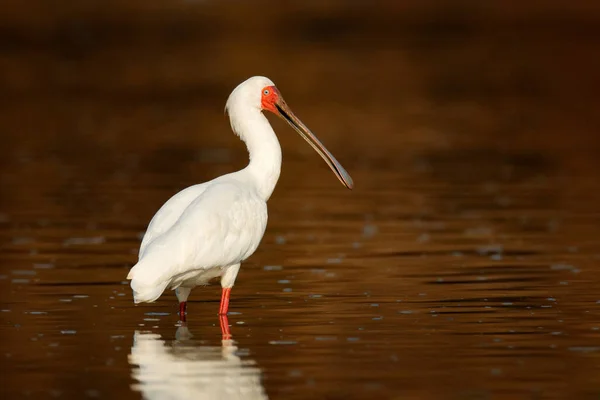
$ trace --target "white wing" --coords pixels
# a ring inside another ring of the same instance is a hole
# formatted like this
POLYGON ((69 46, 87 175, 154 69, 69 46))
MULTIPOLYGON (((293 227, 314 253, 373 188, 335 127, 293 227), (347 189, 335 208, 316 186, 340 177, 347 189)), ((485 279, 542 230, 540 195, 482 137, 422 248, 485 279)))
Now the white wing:
POLYGON ((153 241, 146 251, 149 256, 158 251, 169 253, 170 258, 179 264, 178 273, 185 272, 189 269, 203 269, 221 266, 228 266, 241 262, 255 250, 263 236, 267 220, 267 212, 266 203, 249 187, 239 182, 225 181, 213 181, 202 194, 193 200, 169 230, 153 241))
POLYGON ((142 241, 139 253, 139 258, 142 258, 147 247, 154 239, 166 232, 175 224, 185 210, 190 204, 194 200, 203 193, 210 182, 191 186, 181 191, 174 195, 159 209, 150 222, 142 241))
POLYGON ((183 276, 190 272, 216 267, 233 265, 239 263, 251 255, 257 248, 265 231, 267 220, 267 209, 265 201, 250 187, 238 181, 228 179, 210 182, 199 196, 195 197, 167 230, 148 242, 139 261, 132 269, 129 274, 137 301, 154 301, 149 299, 157 298, 167 286, 176 287, 183 276))

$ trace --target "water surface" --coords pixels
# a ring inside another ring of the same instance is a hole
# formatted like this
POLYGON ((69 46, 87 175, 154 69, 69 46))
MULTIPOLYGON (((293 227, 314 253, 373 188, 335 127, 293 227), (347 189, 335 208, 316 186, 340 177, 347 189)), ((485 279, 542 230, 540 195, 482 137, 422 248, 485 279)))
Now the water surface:
POLYGON ((0 269, 2 392, 9 398, 287 399, 380 399, 597 398, 600 393, 600 155, 597 87, 591 71, 598 65, 596 13, 571 7, 565 11, 466 7, 441 11, 428 5, 414 5, 400 11, 392 4, 369 9, 362 20, 353 5, 289 5, 273 11, 259 29, 243 15, 264 16, 251 7, 233 13, 226 5, 166 4, 159 8, 108 3, 102 12, 85 8, 42 13, 36 19, 16 6, 5 18, 14 45, 2 47, 3 75, 0 222, 0 269), (220 288, 217 284, 192 291, 187 325, 178 323, 175 295, 169 291, 155 303, 134 306, 126 276, 135 259, 145 227, 159 206, 181 188, 243 167, 248 160, 243 146, 231 132, 221 109, 231 88, 256 72, 268 75, 278 84, 290 105, 349 171, 357 186, 353 192, 344 189, 318 156, 282 122, 271 119, 283 145, 284 165, 280 182, 269 204, 269 227, 259 250, 244 264, 236 282, 228 319, 217 317, 220 288), (227 324, 232 336, 222 335, 227 324))

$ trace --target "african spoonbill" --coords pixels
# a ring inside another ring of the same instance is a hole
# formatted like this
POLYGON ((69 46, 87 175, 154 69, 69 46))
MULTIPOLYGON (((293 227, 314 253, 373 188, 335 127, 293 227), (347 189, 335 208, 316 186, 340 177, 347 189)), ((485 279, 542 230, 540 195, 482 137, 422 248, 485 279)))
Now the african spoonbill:
POLYGON ((250 161, 247 167, 239 171, 221 176, 208 182, 191 186, 174 195, 154 215, 142 240, 137 264, 132 267, 127 277, 131 282, 135 303, 152 302, 158 299, 166 288, 175 289, 179 304, 180 319, 185 322, 188 295, 194 287, 207 284, 211 279, 220 277, 222 290, 219 314, 227 314, 230 294, 242 262, 255 252, 264 234, 267 223, 267 201, 271 195, 279 178, 282 159, 281 148, 275 133, 262 111, 267 110, 281 117, 309 143, 331 168, 343 185, 352 190, 353 182, 349 174, 306 126, 293 114, 273 82, 265 77, 256 76, 248 79, 235 88, 227 100, 226 110, 229 115, 232 129, 245 143, 249 152, 250 161))

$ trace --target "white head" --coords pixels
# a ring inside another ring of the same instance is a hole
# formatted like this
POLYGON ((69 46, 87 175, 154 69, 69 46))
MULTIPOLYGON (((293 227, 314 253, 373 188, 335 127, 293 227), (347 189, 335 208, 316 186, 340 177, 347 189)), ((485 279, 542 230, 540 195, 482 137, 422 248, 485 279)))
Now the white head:
POLYGON ((225 109, 228 113, 237 106, 252 107, 261 110, 262 108, 262 96, 263 88, 271 87, 275 87, 275 84, 268 78, 261 76, 254 76, 241 83, 233 90, 228 99, 226 105, 225 109))
POLYGON ((234 118, 245 114, 237 112, 243 110, 254 109, 259 112, 266 110, 271 112, 283 119, 307 141, 313 148, 325 161, 343 184, 349 189, 353 189, 353 180, 347 172, 335 158, 309 129, 295 116, 284 100, 276 86, 270 79, 260 76, 255 76, 248 79, 237 86, 230 95, 227 101, 225 109, 229 114, 235 131, 235 123, 234 118))

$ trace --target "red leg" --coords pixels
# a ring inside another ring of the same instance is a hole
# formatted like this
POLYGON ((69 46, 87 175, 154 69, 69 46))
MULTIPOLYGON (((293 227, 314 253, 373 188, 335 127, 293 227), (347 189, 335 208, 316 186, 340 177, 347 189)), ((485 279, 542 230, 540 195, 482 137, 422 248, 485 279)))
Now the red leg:
POLYGON ((220 325, 222 333, 222 340, 227 340, 231 339, 231 334, 229 329, 229 325, 228 318, 226 314, 222 315, 220 315, 220 325))
POLYGON ((229 303, 231 288, 223 288, 222 290, 222 294, 219 313, 221 315, 226 315, 228 311, 229 303))
POLYGON ((187 302, 180 302, 179 305, 179 315, 180 321, 185 322, 186 322, 186 316, 187 302))

